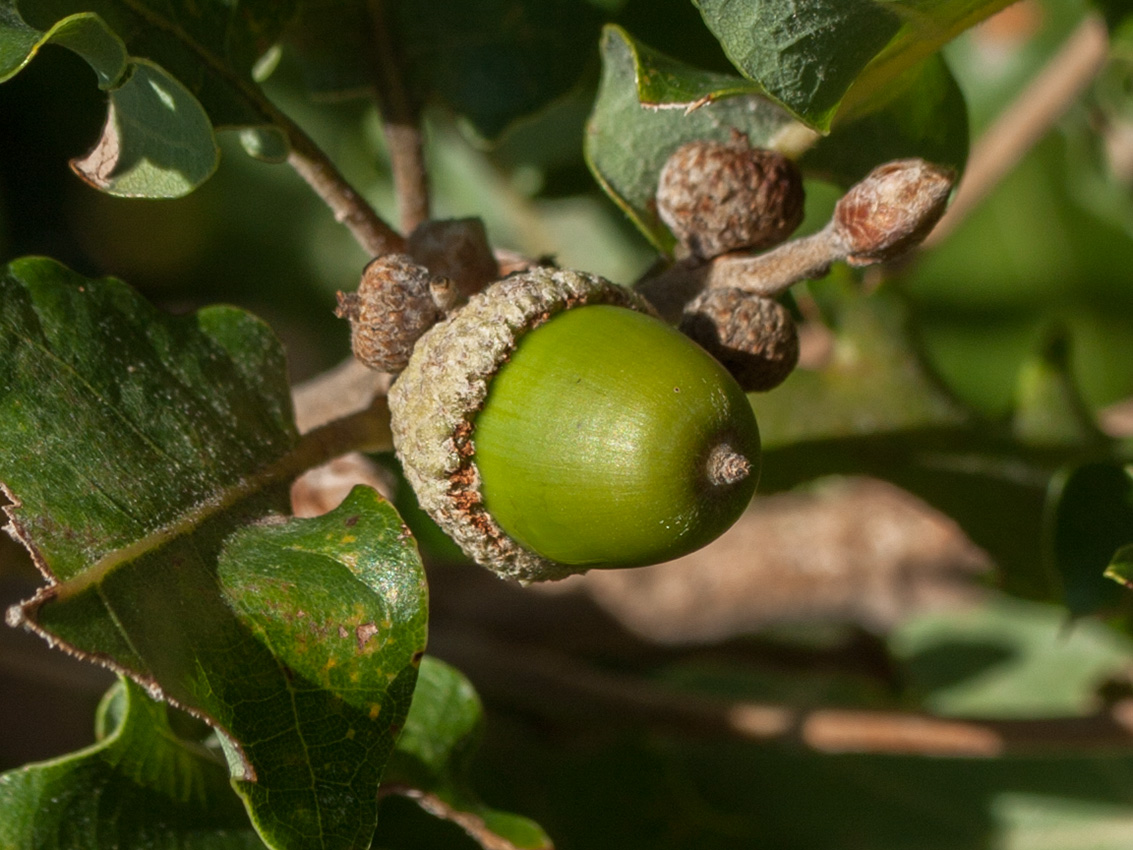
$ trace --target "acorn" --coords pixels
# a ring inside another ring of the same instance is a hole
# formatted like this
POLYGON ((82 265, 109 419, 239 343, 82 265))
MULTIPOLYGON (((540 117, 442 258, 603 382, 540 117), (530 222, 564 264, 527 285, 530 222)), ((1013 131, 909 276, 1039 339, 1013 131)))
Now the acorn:
POLYGON ((752 498, 759 475, 760 442, 756 421, 744 392, 726 370, 694 342, 656 317, 648 303, 629 290, 589 273, 538 267, 494 283, 422 336, 389 395, 395 449, 423 508, 476 561, 504 577, 524 582, 558 579, 593 568, 639 566, 669 560, 703 547, 733 524, 752 498))
POLYGON ((801 173, 792 160, 773 150, 749 147, 746 137, 739 134, 728 143, 699 139, 679 147, 666 161, 661 171, 655 199, 659 216, 681 244, 683 254, 702 261, 739 249, 762 249, 781 243, 797 228, 803 218, 805 195, 801 173))
POLYGON ((799 340, 794 320, 784 306, 772 299, 733 288, 705 289, 686 306, 679 326, 681 331, 702 346, 728 370, 746 392, 766 392, 782 384, 798 364, 799 340))

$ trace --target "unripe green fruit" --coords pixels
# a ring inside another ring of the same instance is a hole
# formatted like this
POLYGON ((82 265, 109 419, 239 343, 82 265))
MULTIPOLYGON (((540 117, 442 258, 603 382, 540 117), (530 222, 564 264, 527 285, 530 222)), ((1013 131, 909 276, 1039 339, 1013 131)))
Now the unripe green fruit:
POLYGON ((726 531, 745 508, 754 492, 757 476, 750 473, 733 483, 711 481, 710 454, 721 445, 746 458, 759 458, 759 435, 745 394, 719 364, 679 332, 648 315, 620 307, 599 305, 566 311, 523 337, 511 358, 494 377, 484 408, 475 419, 474 441, 485 507, 509 535, 543 557, 569 565, 637 566, 667 560, 698 549, 726 531))
POLYGON ((648 305, 629 291, 590 274, 562 270, 536 269, 495 283, 419 340, 407 367, 394 384, 389 395, 395 447, 422 506, 472 558, 503 576, 526 582, 560 578, 598 566, 632 566, 668 560, 699 548, 726 530, 746 507, 758 479, 759 435, 747 398, 731 376, 700 347, 650 314, 648 305))

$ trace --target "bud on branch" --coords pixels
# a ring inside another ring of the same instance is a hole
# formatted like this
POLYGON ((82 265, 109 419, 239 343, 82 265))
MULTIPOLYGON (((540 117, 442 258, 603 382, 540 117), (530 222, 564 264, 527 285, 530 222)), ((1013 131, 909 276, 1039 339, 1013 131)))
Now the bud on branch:
POLYGON ((822 277, 834 262, 845 261, 856 267, 889 260, 909 250, 925 238, 943 214, 955 180, 954 171, 916 158, 889 162, 873 170, 838 202, 832 220, 820 232, 782 244, 762 254, 739 253, 725 254, 705 264, 686 259, 656 277, 641 282, 637 288, 665 315, 672 316, 692 297, 704 289, 731 288, 769 297, 777 296, 801 280, 822 277))

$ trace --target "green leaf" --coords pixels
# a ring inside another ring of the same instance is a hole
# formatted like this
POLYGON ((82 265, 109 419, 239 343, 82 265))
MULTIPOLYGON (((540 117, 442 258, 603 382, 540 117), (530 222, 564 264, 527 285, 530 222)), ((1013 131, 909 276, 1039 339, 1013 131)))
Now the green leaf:
POLYGON ((831 360, 820 370, 797 370, 778 390, 752 399, 764 443, 761 491, 782 490, 825 475, 874 475, 904 487, 955 520, 998 564, 1006 590, 1023 597, 1047 600, 1070 599, 1070 588, 1050 566, 1086 577, 1079 580, 1096 597, 1102 571, 1127 528, 1113 487, 1092 492, 1089 486, 1072 488, 1066 521, 1055 511, 1065 470, 1074 469, 1110 450, 1091 433, 1073 439, 1021 441, 1008 427, 981 420, 955 402, 926 369, 914 344, 906 306, 893 290, 884 288, 867 298, 834 291, 834 280, 810 285, 825 307, 835 328, 831 360))
POLYGON ((388 779, 390 783, 401 783, 423 790, 452 790, 464 782, 469 763, 480 741, 483 722, 483 706, 471 683, 455 668, 431 656, 422 659, 412 705, 389 766, 388 779))
POLYGON ((422 808, 438 817, 454 821, 486 848, 506 847, 521 850, 540 850, 553 847, 550 839, 536 823, 521 816, 492 809, 482 804, 468 787, 467 773, 471 759, 479 743, 483 721, 483 707, 470 682, 456 669, 427 655, 422 661, 413 703, 387 772, 387 788, 417 801, 422 808))
MULTIPOLYGON (((202 104, 215 127, 269 126, 273 121, 263 107, 266 102, 255 87, 252 74, 256 62, 275 41, 294 14, 297 0, 235 0, 223 3, 200 3, 184 0, 16 0, 25 22, 44 31, 68 16, 84 11, 98 15, 112 33, 121 39, 131 57, 148 59, 182 82, 202 104)), ((14 0, 3 0, 10 7, 14 0)))
POLYGON ((1062 582, 1066 606, 1073 615, 1087 614, 1113 605, 1123 597, 1122 589, 1103 579, 1120 548, 1133 541, 1133 469, 1101 462, 1081 465, 1063 472, 1052 481, 1049 498, 1048 543, 1051 564, 1062 582))
POLYGON ((53 43, 69 48, 90 63, 109 99, 107 119, 100 138, 90 153, 71 164, 85 181, 108 194, 127 197, 172 198, 186 195, 210 177, 220 162, 213 127, 254 128, 261 136, 251 152, 276 160, 281 157, 282 134, 273 125, 275 113, 251 80, 254 63, 276 37, 290 14, 291 3, 196 4, 99 0, 81 4, 66 0, 41 0, 35 3, 0 0, 0 83, 23 68, 44 44, 53 43))
POLYGON ((603 73, 597 98, 587 126, 585 153, 589 167, 597 180, 644 234, 661 250, 670 250, 675 241, 658 217, 653 200, 662 164, 681 144, 696 139, 730 140, 734 132, 744 133, 754 146, 781 148, 791 145, 790 129, 799 127, 788 114, 755 93, 739 79, 703 72, 664 56, 639 43, 618 27, 606 27, 602 40, 603 73))
POLYGON ((1133 647, 1130 639, 1096 619, 1081 619, 1068 628, 1065 609, 1057 605, 1038 604, 993 594, 977 605, 923 614, 900 624, 888 640, 902 667, 902 679, 919 705, 935 714, 946 716, 1007 717, 1046 717, 1087 716, 1097 710, 1097 686, 1108 677, 1119 676, 1133 647))
POLYGON ((1117 550, 1105 572, 1106 577, 1110 578, 1124 585, 1128 588, 1133 588, 1133 544, 1126 544, 1117 550))
POLYGON ((1013 433, 1022 441, 1035 445, 1074 445, 1103 444, 1105 439, 1075 383, 1070 367, 1071 340, 1066 328, 1056 327, 1047 333, 1039 352, 1023 365, 1018 378, 1012 422, 1013 433))
POLYGON ((844 109, 850 117, 905 74, 967 28, 1007 5, 1011 0, 775 0, 745 3, 728 0, 694 0, 707 24, 737 68, 807 124, 824 133, 831 128, 836 113, 844 109))
MULTIPOLYGON (((265 324, 246 313, 229 307, 210 307, 195 314, 173 317, 159 312, 121 282, 113 279, 88 280, 50 260, 29 257, 9 264, 0 277, 0 428, 6 437, 0 447, 0 478, 19 501, 9 511, 15 528, 34 548, 59 583, 78 578, 92 564, 109 558, 150 534, 159 543, 160 529, 173 529, 196 508, 243 485, 255 490, 247 475, 284 455, 296 441, 282 349, 265 324), (76 473, 84 486, 74 486, 76 473)), ((280 494, 273 494, 273 504, 286 505, 280 494)))
POLYGON ((376 795, 381 773, 409 705, 426 631, 425 580, 415 546, 394 510, 371 490, 359 487, 332 513, 310 520, 285 519, 290 478, 318 457, 317 440, 296 442, 281 346, 263 324, 235 308, 215 307, 177 318, 160 314, 118 280, 86 280, 49 260, 25 259, 9 265, 0 284, 0 433, 0 479, 14 504, 7 509, 14 534, 28 547, 49 583, 34 598, 8 614, 67 649, 111 666, 208 721, 220 731, 232 773, 258 831, 271 847, 351 847, 370 839, 376 820, 376 795))
POLYGON ((187 89, 157 66, 145 60, 131 62, 131 71, 123 84, 111 90, 106 124, 96 145, 85 157, 71 161, 73 170, 94 188, 119 197, 176 198, 188 194, 212 175, 219 163, 219 153, 207 115, 187 89))
POLYGON ((41 32, 24 21, 11 0, 4 0, 0 5, 0 82, 5 82, 27 65, 42 46, 52 43, 67 47, 88 62, 98 77, 100 88, 115 86, 126 72, 128 63, 125 46, 97 15, 90 13, 75 14, 57 21, 45 31, 41 32))
POLYGON ((98 143, 88 155, 72 162, 72 167, 87 183, 109 194, 126 197, 173 198, 187 194, 210 177, 219 163, 219 151, 207 115, 189 90, 155 63, 130 58, 123 43, 95 13, 76 14, 60 20, 44 33, 25 24, 9 1, 0 3, 0 82, 7 80, 27 64, 43 44, 54 43, 71 49, 89 63, 109 96, 107 119, 98 143))
POLYGON ((813 127, 828 130, 832 117, 847 90, 870 60, 888 44, 900 27, 900 19, 891 8, 895 3, 880 4, 871 0, 805 0, 801 2, 784 2, 737 3, 724 0, 694 0, 711 32, 719 39, 728 57, 744 75, 759 83, 766 92, 813 127))
MULTIPOLYGON (((573 88, 592 59, 601 19, 592 4, 581 0, 447 0, 442 5, 428 0, 403 0, 385 5, 390 41, 394 44, 401 75, 415 102, 424 103, 437 98, 466 118, 483 137, 494 138, 519 117, 530 114, 573 88)), ((372 88, 375 72, 372 59, 374 23, 363 0, 305 0, 300 17, 288 35, 289 44, 301 54, 311 87, 321 92, 352 93, 372 88)))
POLYGON ((858 110, 858 117, 838 124, 830 135, 822 138, 803 157, 800 163, 805 172, 844 186, 852 185, 880 163, 908 157, 918 157, 962 172, 967 160, 969 145, 968 115, 964 96, 942 56, 935 55, 908 70, 869 103, 858 110))
POLYGON ((24 766, 0 776, 0 845, 9 850, 116 848, 171 847, 216 850, 240 850, 263 847, 231 789, 223 757, 196 741, 179 737, 169 723, 166 706, 149 699, 139 686, 123 678, 106 694, 99 710, 99 740, 94 746, 52 761, 24 766))
POLYGON ((699 69, 684 63, 631 38, 623 29, 610 27, 610 33, 617 32, 633 52, 635 79, 638 101, 644 106, 680 107, 688 111, 716 100, 731 96, 761 94, 761 88, 742 77, 699 69))
POLYGON ((274 846, 300 846, 316 837, 326 846, 353 847, 368 841, 376 822, 376 793, 383 769, 408 711, 426 635, 425 579, 414 545, 394 511, 373 491, 359 486, 334 512, 314 519, 247 527, 231 536, 220 556, 219 577, 227 603, 254 638, 274 658, 275 665, 230 664, 217 671, 231 680, 220 685, 229 695, 210 701, 225 728, 241 728, 244 755, 259 777, 247 773, 236 782, 262 835, 274 846), (260 703, 253 712, 241 711, 244 699, 260 703))

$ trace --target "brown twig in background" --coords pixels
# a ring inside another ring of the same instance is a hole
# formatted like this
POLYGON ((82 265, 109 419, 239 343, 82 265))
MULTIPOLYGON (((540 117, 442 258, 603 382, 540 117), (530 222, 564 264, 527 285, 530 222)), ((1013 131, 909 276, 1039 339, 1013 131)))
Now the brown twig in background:
POLYGON ((401 228, 406 235, 430 217, 430 209, 427 172, 424 160, 419 106, 412 101, 406 88, 388 26, 383 0, 369 0, 368 5, 374 40, 374 77, 382 123, 389 150, 395 192, 398 202, 401 228))
POLYGON ((1096 14, 1087 15, 1045 67, 987 129, 973 146, 966 169, 953 202, 923 246, 930 247, 944 240, 1018 163, 1025 155, 1052 127, 1102 69, 1108 55, 1108 35, 1104 21, 1096 14))
POLYGON ((292 397, 297 427, 302 434, 338 419, 354 414, 372 407, 377 399, 385 398, 392 376, 369 369, 351 356, 335 367, 293 387, 292 397))
POLYGON ((921 713, 862 709, 815 708, 723 699, 676 691, 641 678, 599 670, 553 650, 505 644, 479 634, 444 635, 430 647, 433 653, 465 670, 483 696, 557 719, 579 718, 592 720, 597 713, 611 723, 652 726, 685 734, 722 735, 755 742, 786 743, 822 753, 854 752, 966 758, 988 758, 1010 754, 1080 752, 1087 750, 1133 751, 1133 700, 1120 700, 1094 716, 1035 719, 944 718, 921 713))

